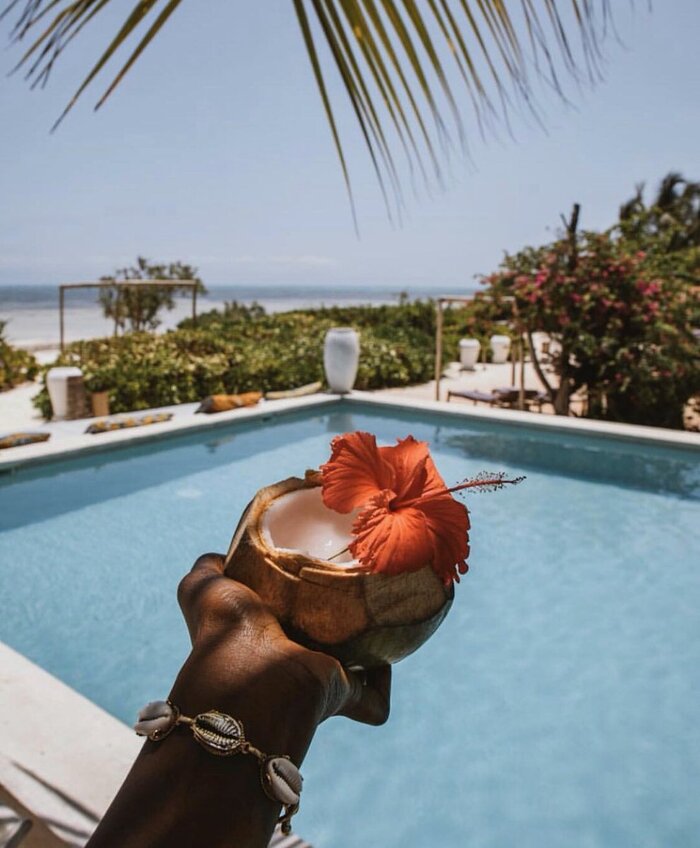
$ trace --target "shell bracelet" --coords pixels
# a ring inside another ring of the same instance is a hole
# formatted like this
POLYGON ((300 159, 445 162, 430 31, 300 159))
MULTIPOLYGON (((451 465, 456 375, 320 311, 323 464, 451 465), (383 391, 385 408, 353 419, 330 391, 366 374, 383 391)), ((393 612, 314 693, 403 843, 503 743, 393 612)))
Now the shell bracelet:
POLYGON ((242 722, 226 714, 213 709, 197 715, 193 718, 182 715, 178 707, 169 701, 154 701, 143 707, 139 713, 134 729, 139 736, 144 736, 157 743, 171 733, 176 726, 183 725, 191 730, 196 741, 208 752, 217 756, 250 755, 256 758, 259 764, 261 788, 270 799, 283 805, 284 811, 278 820, 284 833, 291 832, 291 818, 298 811, 303 780, 301 773, 287 755, 267 755, 246 740, 242 722))

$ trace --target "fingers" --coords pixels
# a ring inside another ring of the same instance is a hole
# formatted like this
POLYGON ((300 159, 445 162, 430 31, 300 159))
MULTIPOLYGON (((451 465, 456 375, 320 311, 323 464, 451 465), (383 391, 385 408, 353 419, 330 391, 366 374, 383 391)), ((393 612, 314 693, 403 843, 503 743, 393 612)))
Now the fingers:
POLYGON ((225 575, 224 567, 225 558, 220 554, 211 553, 200 556, 189 573, 181 581, 178 588, 178 599, 193 643, 221 626, 231 628, 246 622, 251 626, 253 622, 259 627, 272 621, 279 626, 258 595, 252 589, 225 575))
MULTIPOLYGON (((229 628, 243 621, 254 622, 257 626, 275 624, 280 636, 284 638, 278 623, 256 594, 249 588, 226 576, 224 570, 225 559, 221 554, 209 553, 198 558, 192 569, 182 580, 178 588, 178 599, 193 642, 208 638, 223 623, 229 628)), ((325 693, 322 716, 343 715, 355 721, 372 725, 381 725, 387 721, 390 711, 391 667, 387 665, 365 671, 346 670, 339 661, 325 654, 296 647, 305 654, 305 666, 314 673, 325 693)))
POLYGON ((390 711, 391 673, 391 666, 387 665, 365 671, 345 671, 348 683, 348 694, 344 705, 338 710, 337 714, 345 716, 359 722, 377 726, 383 724, 387 721, 390 711))
POLYGON ((198 557, 191 570, 181 581, 178 587, 178 601, 185 615, 192 609, 203 586, 215 578, 221 577, 224 572, 224 556, 214 553, 208 553, 198 557))
POLYGON ((180 582, 177 593, 178 602, 185 618, 191 637, 196 629, 202 598, 207 588, 215 580, 221 578, 224 572, 224 556, 214 553, 208 553, 198 557, 191 570, 180 582))

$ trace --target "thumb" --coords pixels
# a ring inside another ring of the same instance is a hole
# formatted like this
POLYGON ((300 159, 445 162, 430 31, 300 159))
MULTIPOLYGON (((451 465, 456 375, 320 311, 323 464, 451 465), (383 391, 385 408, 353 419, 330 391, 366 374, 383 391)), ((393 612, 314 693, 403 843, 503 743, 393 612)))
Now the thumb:
POLYGON ((343 706, 335 713, 359 722, 377 726, 385 723, 389 717, 392 670, 390 664, 372 669, 355 671, 344 670, 347 679, 348 695, 343 706))

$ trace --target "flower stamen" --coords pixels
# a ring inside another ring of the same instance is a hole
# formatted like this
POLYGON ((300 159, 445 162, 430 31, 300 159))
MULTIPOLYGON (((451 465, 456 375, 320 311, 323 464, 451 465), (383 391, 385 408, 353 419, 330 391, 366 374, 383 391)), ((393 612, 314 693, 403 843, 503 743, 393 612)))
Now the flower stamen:
POLYGON ((431 491, 409 501, 401 503, 401 507, 407 507, 414 506, 419 503, 423 503, 434 498, 439 497, 472 488, 481 488, 486 491, 493 491, 501 488, 508 484, 512 485, 516 485, 524 480, 524 476, 506 480, 503 474, 498 474, 494 476, 480 475, 476 477, 465 481, 452 487, 441 489, 431 491))

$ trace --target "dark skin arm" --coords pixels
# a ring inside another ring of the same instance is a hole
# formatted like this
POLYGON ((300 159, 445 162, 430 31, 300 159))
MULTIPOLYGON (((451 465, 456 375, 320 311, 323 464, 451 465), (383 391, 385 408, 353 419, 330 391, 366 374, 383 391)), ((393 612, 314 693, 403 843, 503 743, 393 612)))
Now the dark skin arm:
MULTIPOLYGON (((213 708, 241 720, 250 743, 268 754, 288 754, 298 767, 304 758, 318 724, 334 714, 377 726, 387 720, 389 712, 391 672, 389 666, 369 672, 361 678, 328 655, 306 649, 288 639, 275 618, 253 591, 223 575, 224 557, 209 553, 199 558, 179 587, 178 598, 192 641, 192 649, 175 682, 169 697, 189 717, 213 708)), ((186 728, 178 727, 159 744, 147 740, 120 790, 88 844, 88 848, 190 848, 228 846, 239 848, 266 848, 281 808, 262 793, 256 760, 251 756, 215 757, 200 747, 186 728)))

